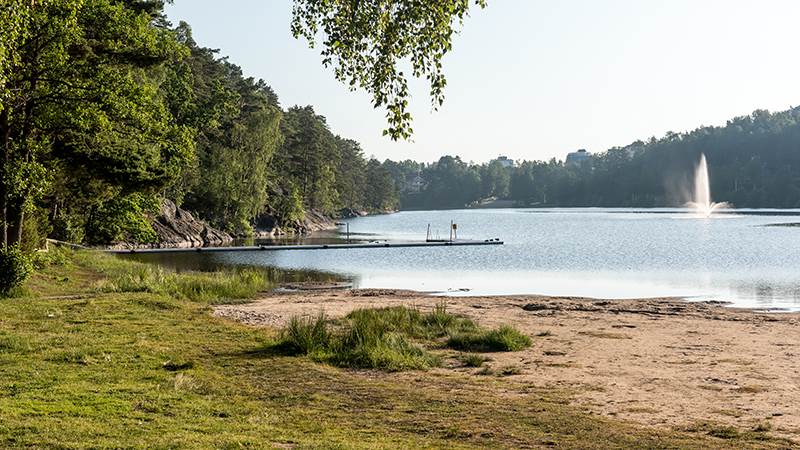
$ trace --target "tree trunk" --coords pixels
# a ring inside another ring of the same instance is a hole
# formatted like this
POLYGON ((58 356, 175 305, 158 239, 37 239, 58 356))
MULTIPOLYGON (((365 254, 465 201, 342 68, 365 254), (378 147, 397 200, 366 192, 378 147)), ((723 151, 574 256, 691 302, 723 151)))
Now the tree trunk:
POLYGON ((4 180, 7 168, 7 164, 9 160, 9 151, 8 147, 10 140, 10 128, 8 114, 8 105, 0 113, 0 144, 3 153, 0 159, 0 207, 2 208, 0 220, 2 221, 2 231, 0 234, 0 244, 4 250, 8 243, 8 204, 7 191, 4 180))
POLYGON ((8 243, 12 245, 16 244, 21 246, 22 242, 24 215, 24 211, 21 205, 17 205, 11 209, 10 217, 10 224, 8 232, 8 243))

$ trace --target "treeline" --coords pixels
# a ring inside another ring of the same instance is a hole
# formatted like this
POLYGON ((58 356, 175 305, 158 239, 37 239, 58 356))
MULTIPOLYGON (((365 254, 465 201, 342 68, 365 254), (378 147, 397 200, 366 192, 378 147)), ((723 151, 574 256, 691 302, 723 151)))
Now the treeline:
POLYGON ((2 204, 2 249, 18 246, 34 249, 48 236, 76 243, 105 244, 118 241, 147 242, 156 239, 150 223, 162 199, 171 199, 217 227, 238 235, 252 234, 254 224, 265 214, 288 226, 298 224, 311 209, 330 215, 344 208, 375 210, 395 209, 398 201, 392 178, 378 161, 368 160, 357 142, 335 135, 325 120, 309 106, 283 109, 275 92, 262 81, 245 76, 237 65, 194 42, 189 24, 171 25, 163 15, 163 2, 124 0, 12 0, 0 9, 0 145, 3 151, 0 185, 2 204))
POLYGON ((482 165, 467 163, 456 157, 446 156, 431 164, 385 161, 384 165, 392 175, 400 192, 401 209, 460 208, 491 198, 511 200, 516 206, 609 207, 643 207, 680 206, 690 200, 694 170, 703 152, 707 156, 713 200, 731 202, 736 207, 765 208, 800 208, 800 107, 786 111, 775 113, 759 110, 747 116, 738 117, 719 127, 702 127, 687 133, 669 133, 661 139, 653 138, 592 155, 581 163, 568 163, 554 159, 547 161, 523 161, 505 169, 497 160, 482 165))

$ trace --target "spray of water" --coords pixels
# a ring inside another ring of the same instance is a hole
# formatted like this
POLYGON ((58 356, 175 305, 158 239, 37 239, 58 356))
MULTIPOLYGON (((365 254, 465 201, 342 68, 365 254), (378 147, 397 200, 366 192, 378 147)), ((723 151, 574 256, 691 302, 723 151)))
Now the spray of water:
POLYGON ((702 153, 699 163, 695 170, 694 185, 694 189, 692 195, 692 200, 686 204, 697 215, 704 218, 710 218, 716 210, 729 207, 729 204, 725 202, 715 203, 711 201, 710 187, 708 169, 705 155, 702 153))

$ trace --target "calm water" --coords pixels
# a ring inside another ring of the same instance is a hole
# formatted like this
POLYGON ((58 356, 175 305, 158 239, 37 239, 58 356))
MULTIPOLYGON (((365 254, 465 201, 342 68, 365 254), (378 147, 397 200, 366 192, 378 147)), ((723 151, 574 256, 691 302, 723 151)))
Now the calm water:
POLYGON ((507 294, 536 294, 617 298, 675 296, 701 300, 711 299, 729 301, 736 306, 800 310, 800 227, 771 227, 766 224, 800 222, 800 210, 770 210, 738 211, 708 219, 695 218, 681 209, 503 209, 406 212, 349 220, 351 232, 359 233, 358 239, 391 240, 424 239, 428 223, 442 237, 447 237, 450 219, 458 223, 459 237, 481 239, 498 237, 505 241, 504 246, 437 248, 370 249, 239 253, 204 255, 206 264, 270 266, 285 269, 302 269, 341 274, 353 279, 355 286, 403 288, 457 295, 507 294))

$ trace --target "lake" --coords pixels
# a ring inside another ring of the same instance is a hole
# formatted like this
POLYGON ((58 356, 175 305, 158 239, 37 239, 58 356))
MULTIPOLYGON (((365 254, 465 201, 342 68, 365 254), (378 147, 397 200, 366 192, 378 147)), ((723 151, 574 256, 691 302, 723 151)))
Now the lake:
MULTIPOLYGON (((450 295, 536 294, 601 298, 682 297, 691 300, 723 300, 742 307, 779 310, 800 310, 800 227, 770 226, 775 224, 800 223, 800 210, 733 210, 708 219, 698 218, 683 209, 621 209, 569 208, 565 209, 490 209, 400 212, 395 214, 352 219, 348 221, 354 238, 364 240, 425 240, 428 224, 440 238, 448 238, 450 220, 458 224, 458 237, 466 239, 501 238, 505 246, 366 249, 224 253, 192 256, 212 265, 250 265, 338 274, 352 280, 357 288, 404 288, 450 295)), ((158 255, 161 262, 173 255, 158 255)))

